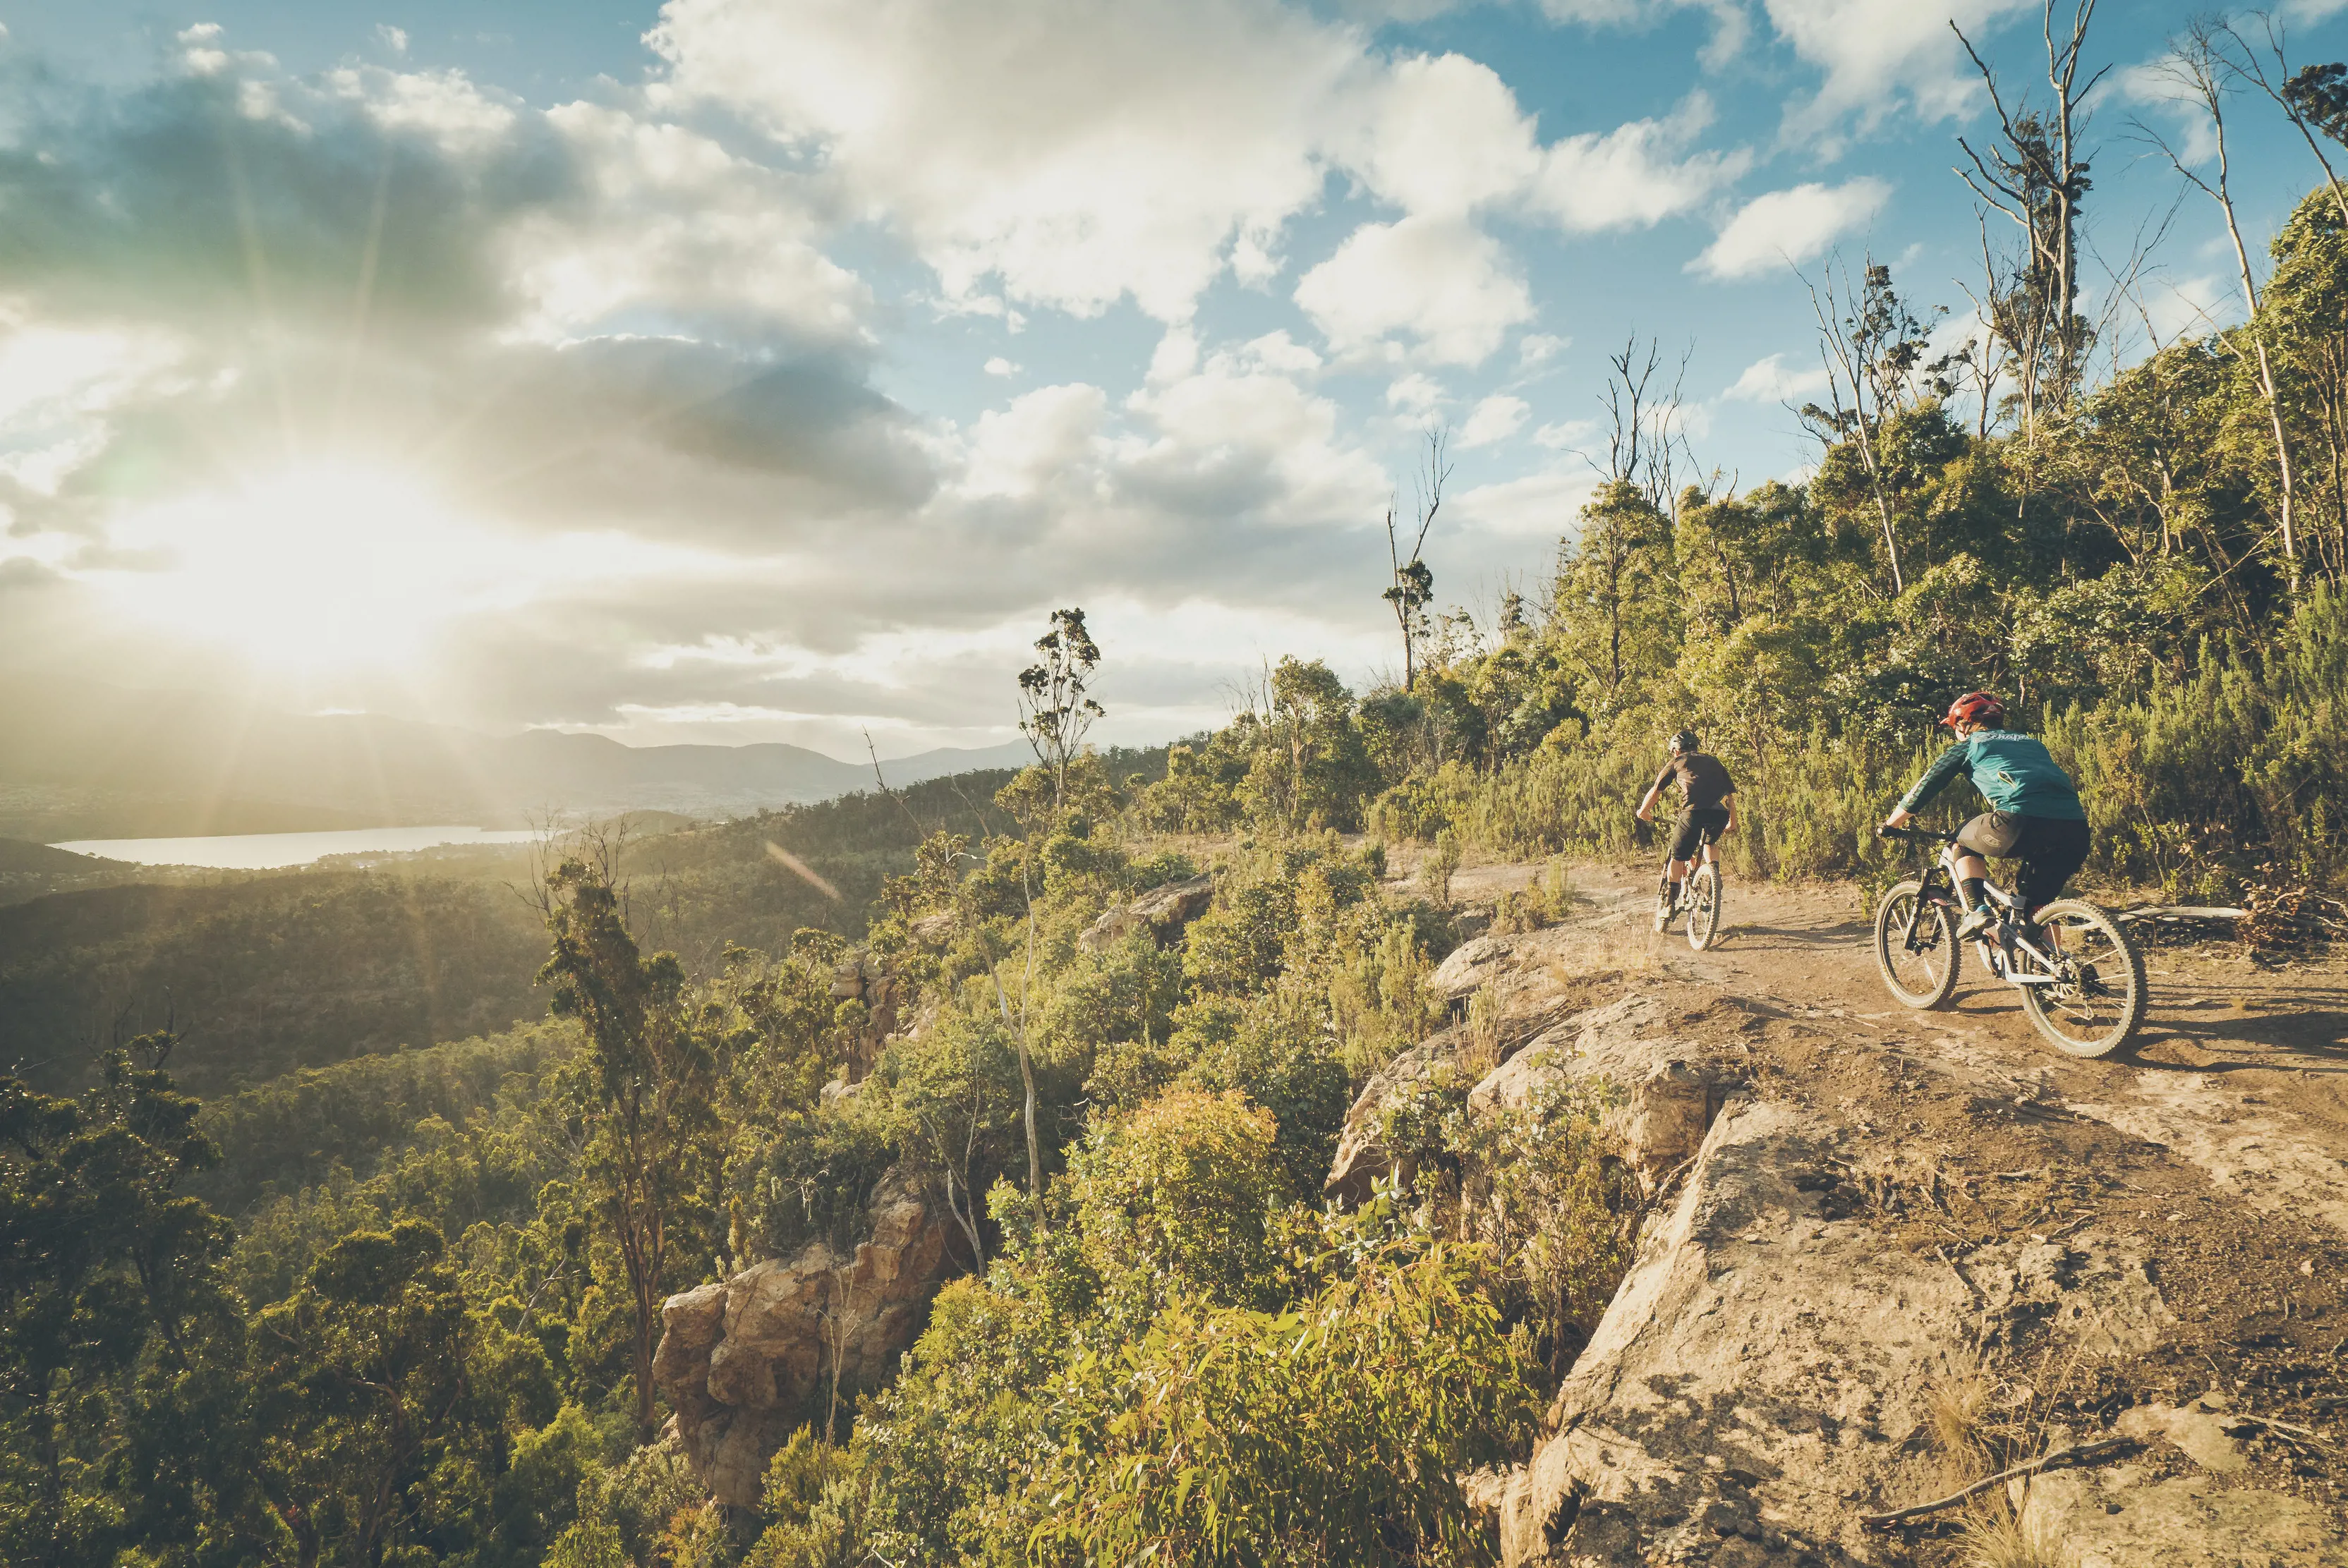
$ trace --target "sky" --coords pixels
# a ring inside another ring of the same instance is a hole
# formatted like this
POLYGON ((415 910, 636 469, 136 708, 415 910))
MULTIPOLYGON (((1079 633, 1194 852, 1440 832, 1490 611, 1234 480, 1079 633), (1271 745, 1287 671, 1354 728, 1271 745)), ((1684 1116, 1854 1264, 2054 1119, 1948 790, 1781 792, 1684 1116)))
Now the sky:
MULTIPOLYGON (((1990 112, 1952 19, 2019 100, 2044 76, 2041 7, 2008 0, 669 0, 0 1, 0 679, 225 692, 292 712, 379 712, 482 728, 595 730, 631 743, 797 742, 847 758, 1012 739, 1016 674, 1054 608, 1082 606, 1101 647, 1099 739, 1144 744, 1220 723, 1281 655, 1323 659, 1359 689, 1396 672, 1384 517, 1411 510, 1427 433, 1446 432, 1454 469, 1426 548, 1438 598, 1488 624, 1503 591, 1538 592, 1593 482, 1606 356, 1636 336, 1679 378, 1693 472, 1725 487, 1799 476, 1814 454, 1791 411, 1820 384, 1809 281, 1874 257, 1952 344, 1965 336, 1984 229, 1953 168, 1990 112)), ((2233 257, 2213 206, 2183 187, 2152 138, 2206 170, 2215 148, 2157 68, 2188 5, 2106 0, 2095 20, 2088 301, 2113 361, 2241 315, 2233 257), (2109 280, 2155 235, 2127 309, 2109 280)), ((2248 241, 2260 248, 2320 173, 2294 130, 2262 99, 2230 104, 2230 161, 2248 241)), ((2281 0, 2291 64, 2348 56, 2348 0, 2281 0)))

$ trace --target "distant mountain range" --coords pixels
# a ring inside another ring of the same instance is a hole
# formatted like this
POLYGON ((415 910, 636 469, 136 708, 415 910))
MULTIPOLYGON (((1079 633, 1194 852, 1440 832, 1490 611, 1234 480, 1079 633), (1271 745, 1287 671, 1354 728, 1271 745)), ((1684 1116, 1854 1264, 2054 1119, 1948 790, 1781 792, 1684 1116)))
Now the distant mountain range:
MULTIPOLYGON (((535 732, 502 736, 370 715, 302 716, 249 707, 206 694, 129 691, 94 684, 14 682, 0 687, 0 835, 36 840, 439 824, 514 827, 547 815, 656 809, 705 817, 736 815, 873 787, 873 768, 787 743, 631 747, 600 735, 535 732)), ((1024 742, 981 749, 939 749, 882 763, 891 786, 977 768, 1025 765, 1033 756, 1024 742)))

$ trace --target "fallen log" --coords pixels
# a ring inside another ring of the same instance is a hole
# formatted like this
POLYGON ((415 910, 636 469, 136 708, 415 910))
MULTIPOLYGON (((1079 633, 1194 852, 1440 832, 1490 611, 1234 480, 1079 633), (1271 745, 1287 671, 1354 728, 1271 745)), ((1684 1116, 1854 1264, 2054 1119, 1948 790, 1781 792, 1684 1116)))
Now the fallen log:
POLYGON ((1861 1522, 1869 1528, 1882 1528, 1952 1507, 2005 1481, 2052 1468, 2090 1463, 2138 1447, 2134 1439, 2118 1438, 2070 1446, 1998 1472, 1944 1498, 1899 1510, 1861 1515, 1861 1522))
POLYGON ((2122 923, 2157 920, 2195 920, 2237 922, 2249 917, 2249 912, 2243 908, 2228 907, 2144 906, 2115 912, 2114 918, 2122 923))

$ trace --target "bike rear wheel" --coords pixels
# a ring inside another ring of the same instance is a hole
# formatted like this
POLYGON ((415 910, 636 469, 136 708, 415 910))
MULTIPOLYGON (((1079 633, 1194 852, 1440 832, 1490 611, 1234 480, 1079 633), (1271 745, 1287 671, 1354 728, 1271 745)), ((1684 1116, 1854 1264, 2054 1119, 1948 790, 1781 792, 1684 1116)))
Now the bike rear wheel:
POLYGON ((1701 953, 1708 948, 1718 931, 1724 899, 1723 882, 1716 864, 1706 862, 1696 866, 1692 873, 1689 887, 1690 904, 1686 937, 1692 949, 1701 953))
MULTIPOLYGON (((2084 1058, 2102 1057, 2120 1049, 2139 1028, 2149 1005, 2144 957, 2126 927, 2106 911, 2085 902, 2065 899, 2041 909, 2037 922, 2045 938, 2037 944, 2056 956, 2052 982, 2021 984, 2025 1009, 2040 1032, 2065 1053, 2084 1058)), ((2026 981, 2049 971, 2036 960, 2016 951, 2017 978, 2026 981)))
POLYGON ((1961 948, 1956 938, 1954 918, 1946 905, 1921 899, 1921 883, 1913 879, 1895 885, 1883 895, 1875 916, 1874 948, 1879 974, 1894 998, 1910 1009, 1927 1009, 1942 1006, 1955 990, 1961 966, 1961 948))

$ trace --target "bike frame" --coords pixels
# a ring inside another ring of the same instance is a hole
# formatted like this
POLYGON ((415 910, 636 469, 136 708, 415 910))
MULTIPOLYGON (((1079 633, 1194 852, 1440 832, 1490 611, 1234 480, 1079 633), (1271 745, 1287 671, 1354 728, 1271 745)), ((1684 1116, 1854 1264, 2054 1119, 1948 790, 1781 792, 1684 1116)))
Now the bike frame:
MULTIPOLYGON (((1716 858, 1710 855, 1720 835, 1719 829, 1707 827, 1700 830, 1699 842, 1689 859, 1691 878, 1696 866, 1707 863, 1717 864, 1716 858)), ((1659 882, 1664 886, 1670 886, 1669 869, 1673 858, 1669 855, 1667 844, 1663 867, 1659 875, 1659 882)), ((1686 884, 1684 880, 1679 886, 1684 890, 1686 884)))
MULTIPOLYGON (((1999 943, 1994 946, 1979 936, 1973 938, 1982 960, 1993 975, 2012 986, 2059 984, 2057 973, 2021 974, 2014 972, 2013 958, 2017 949, 2049 972, 2057 968, 2060 959, 2028 940, 2017 931, 2016 907, 2009 895, 1985 880, 1984 886, 2003 910, 1999 943)), ((1963 900, 1955 868, 1961 852, 1953 834, 1926 834, 1911 830, 1891 830, 1900 837, 1938 840, 1941 845, 1939 856, 1920 879, 1919 904, 1947 904, 1967 913, 1972 912, 1963 900)), ((1910 953, 1918 952, 1921 923, 1911 924, 1902 944, 1910 953)))

